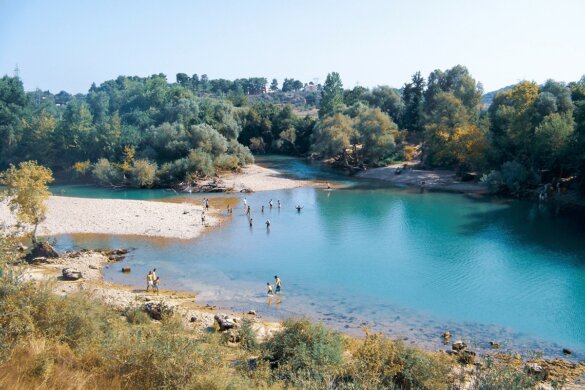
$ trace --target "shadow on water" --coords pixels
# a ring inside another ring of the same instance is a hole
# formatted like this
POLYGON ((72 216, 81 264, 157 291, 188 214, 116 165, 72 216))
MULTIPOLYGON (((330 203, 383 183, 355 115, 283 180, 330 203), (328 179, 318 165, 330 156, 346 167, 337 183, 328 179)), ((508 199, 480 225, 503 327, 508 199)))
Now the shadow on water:
MULTIPOLYGON (((585 231, 585 215, 565 214, 556 212, 554 205, 541 205, 527 201, 518 201, 513 200, 502 203, 503 207, 499 208, 470 213, 466 222, 460 225, 460 234, 472 236, 489 233, 496 231, 505 233, 509 240, 520 245, 537 248, 546 251, 567 254, 580 265, 585 265, 585 243, 583 239, 585 231)), ((478 202, 490 202, 488 201, 478 200, 478 202)))

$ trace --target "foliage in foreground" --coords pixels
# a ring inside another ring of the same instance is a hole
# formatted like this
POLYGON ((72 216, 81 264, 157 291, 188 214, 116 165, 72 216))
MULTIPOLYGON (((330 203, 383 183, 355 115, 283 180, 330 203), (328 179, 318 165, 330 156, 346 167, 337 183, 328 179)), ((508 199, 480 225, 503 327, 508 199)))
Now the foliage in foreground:
MULTIPOLYGON (((184 328, 182 321, 176 317, 165 318, 160 322, 148 320, 134 308, 119 313, 95 301, 83 293, 67 297, 55 296, 48 285, 21 283, 16 278, 4 276, 0 284, 0 388, 23 389, 36 388, 83 389, 247 389, 251 388, 354 389, 449 389, 458 381, 452 375, 453 362, 448 356, 426 353, 389 340, 378 334, 367 334, 364 340, 349 339, 319 324, 313 324, 307 320, 287 320, 282 331, 262 345, 257 344, 248 322, 244 332, 248 340, 238 346, 227 346, 224 339, 216 334, 199 334, 184 328)), ((510 386, 517 388, 533 388, 537 383, 521 371, 488 366, 472 378, 473 389, 492 389, 510 386)))

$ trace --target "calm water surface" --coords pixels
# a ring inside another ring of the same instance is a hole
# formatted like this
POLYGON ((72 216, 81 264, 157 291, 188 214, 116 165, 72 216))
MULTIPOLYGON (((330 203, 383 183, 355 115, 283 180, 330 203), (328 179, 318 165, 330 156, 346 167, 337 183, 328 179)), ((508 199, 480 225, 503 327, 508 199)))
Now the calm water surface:
MULTIPOLYGON (((142 286, 148 269, 156 267, 164 288, 185 289, 199 292, 198 302, 215 304, 238 311, 256 310, 265 317, 280 318, 305 315, 358 335, 365 326, 431 349, 442 348, 439 334, 447 330, 467 340, 478 349, 486 348, 490 340, 500 341, 508 349, 528 353, 539 351, 548 356, 558 356, 562 347, 574 348, 578 359, 585 358, 585 231, 577 218, 557 217, 533 204, 513 201, 480 201, 457 195, 384 188, 367 189, 362 187, 330 191, 311 188, 246 194, 256 224, 250 229, 241 203, 223 226, 195 240, 183 241, 99 236, 60 236, 60 248, 83 247, 130 247, 135 249, 123 264, 118 263, 105 270, 106 279, 121 283, 142 286), (272 282, 276 273, 284 280, 282 298, 268 299, 265 294, 266 282, 272 282), (266 207, 270 198, 282 201, 282 209, 266 207), (133 267, 130 275, 119 272, 123 265, 133 267), (299 214, 294 207, 297 203, 305 206, 299 214), (272 224, 269 231, 263 223, 267 218, 272 224), (259 213, 262 203, 266 208, 264 214, 259 213)), ((163 190, 117 192, 86 187, 61 187, 64 195, 153 199, 176 196, 163 190)), ((334 180, 336 176, 295 160, 280 159, 279 167, 298 177, 315 179, 334 180)))

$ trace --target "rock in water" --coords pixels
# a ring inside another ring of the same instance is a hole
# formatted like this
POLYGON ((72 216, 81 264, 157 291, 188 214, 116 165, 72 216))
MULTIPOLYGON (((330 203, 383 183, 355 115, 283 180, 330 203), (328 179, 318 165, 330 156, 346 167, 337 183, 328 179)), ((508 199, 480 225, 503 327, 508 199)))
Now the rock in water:
POLYGON ((500 347, 500 343, 494 341, 490 341, 490 347, 494 349, 499 349, 500 347))
POLYGON ((121 273, 129 273, 131 272, 131 268, 129 267, 122 267, 121 271, 123 272, 121 273))
POLYGON ((225 331, 236 327, 237 325, 237 319, 233 318, 230 317, 226 315, 216 314, 214 317, 215 321, 218 323, 220 332, 221 331, 225 331))
POLYGON ((27 257, 27 259, 30 258, 30 259, 38 257, 55 258, 59 257, 59 253, 46 241, 37 242, 34 246, 31 252, 27 257))
POLYGON ((62 271, 62 276, 64 280, 68 280, 72 281, 81 279, 83 277, 81 271, 69 268, 64 268, 62 271))
POLYGON ((571 355, 572 353, 572 351, 571 350, 567 348, 563 348, 563 351, 562 349, 563 354, 567 355, 571 355))

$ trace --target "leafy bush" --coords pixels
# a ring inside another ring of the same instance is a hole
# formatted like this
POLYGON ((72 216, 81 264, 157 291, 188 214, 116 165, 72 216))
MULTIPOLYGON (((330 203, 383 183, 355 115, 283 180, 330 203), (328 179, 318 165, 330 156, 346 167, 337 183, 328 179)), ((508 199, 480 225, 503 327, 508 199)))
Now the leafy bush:
POLYGON ((311 379, 321 380, 338 369, 342 362, 343 342, 340 334, 328 329, 323 324, 312 324, 307 319, 301 320, 288 320, 284 322, 284 330, 276 335, 265 344, 265 353, 264 358, 268 360, 274 369, 274 377, 280 379, 291 380, 299 375, 311 379))
POLYGON ((467 387, 471 390, 513 389, 534 389, 540 382, 543 378, 529 374, 521 370, 508 365, 499 364, 495 364, 493 360, 488 358, 485 365, 477 367, 469 387, 467 387))
POLYGON ((241 340, 240 343, 241 347, 247 351, 254 351, 258 350, 259 346, 256 335, 252 327, 252 323, 249 319, 245 319, 242 324, 240 331, 240 336, 241 340))
POLYGON ((189 173, 195 174, 201 176, 209 176, 215 174, 215 168, 212 161, 211 157, 209 154, 199 150, 192 150, 189 154, 188 160, 189 168, 189 173))
POLYGON ((100 158, 94 165, 92 172, 94 176, 97 180, 103 184, 107 184, 109 185, 121 182, 123 178, 122 174, 118 168, 115 164, 110 163, 110 161, 104 158, 100 158))
POLYGON ((140 159, 134 161, 131 172, 132 185, 139 187, 150 187, 154 184, 156 176, 157 170, 157 164, 153 162, 146 160, 140 159))
POLYGON ((214 162, 214 166, 219 170, 227 171, 230 170, 236 170, 239 166, 239 161, 237 157, 233 155, 222 154, 216 158, 214 162))
POLYGON ((399 342, 390 341, 379 334, 371 334, 367 333, 364 341, 360 343, 353 354, 353 358, 348 370, 347 375, 358 388, 379 389, 393 388, 397 387, 406 389, 419 388, 446 389, 450 382, 450 365, 446 361, 427 353, 410 348, 399 342))
POLYGON ((138 307, 129 307, 124 311, 124 315, 130 324, 135 324, 139 325, 143 324, 147 324, 151 322, 149 315, 138 307))
POLYGON ((515 161, 509 161, 504 163, 499 171, 493 171, 481 178, 481 181, 487 184, 490 191, 507 193, 515 195, 519 195, 531 186, 535 185, 538 181, 537 175, 527 169, 521 164, 515 161))

